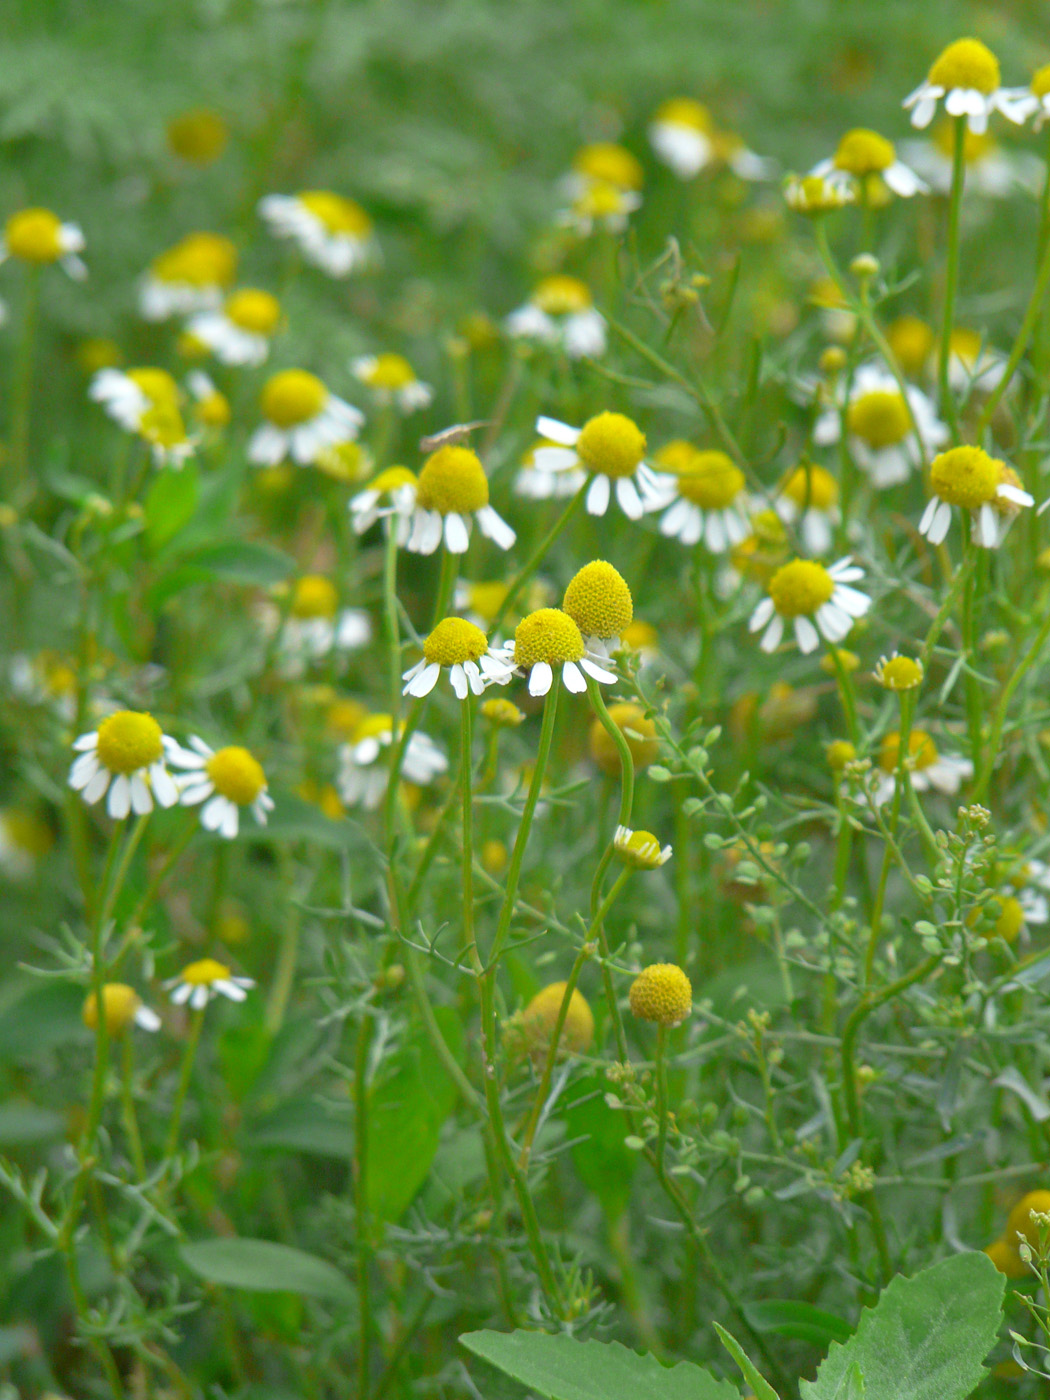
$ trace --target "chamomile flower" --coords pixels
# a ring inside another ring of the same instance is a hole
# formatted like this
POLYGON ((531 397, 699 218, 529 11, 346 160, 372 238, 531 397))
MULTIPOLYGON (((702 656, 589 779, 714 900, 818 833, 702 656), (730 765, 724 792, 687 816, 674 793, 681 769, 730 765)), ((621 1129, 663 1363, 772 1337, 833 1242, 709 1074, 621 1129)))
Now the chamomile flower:
POLYGON ((884 688, 896 693, 906 692, 918 688, 921 684, 924 677, 924 670, 921 662, 907 656, 895 652, 889 657, 881 657, 873 672, 873 679, 884 688))
MULTIPOLYGON (((930 735, 925 730, 914 728, 909 733, 907 763, 913 789, 920 792, 932 789, 949 796, 957 793, 963 781, 973 777, 973 766, 969 759, 940 753, 930 735)), ((900 756, 900 733, 895 731, 885 735, 880 748, 878 762, 878 778, 873 793, 873 801, 880 806, 893 795, 900 756)))
POLYGON ((1001 87, 999 63, 995 55, 980 41, 974 38, 963 38, 949 45, 934 62, 925 80, 903 102, 904 109, 911 111, 911 124, 920 130, 930 124, 942 99, 945 111, 950 117, 966 118, 970 130, 978 134, 985 132, 991 114, 997 110, 1014 123, 1022 123, 1029 110, 1029 103, 1016 91, 1001 87))
MULTIPOLYGON (((161 1019, 153 1010, 145 1005, 136 991, 130 986, 120 983, 105 983, 102 988, 102 1011, 107 1033, 112 1038, 122 1035, 132 1024, 153 1034, 161 1028, 161 1019)), ((84 1001, 81 1014, 84 1025, 92 1032, 98 1028, 99 997, 93 990, 84 1001)))
POLYGON ((92 806, 108 793, 107 810, 110 816, 120 821, 131 812, 142 815, 153 811, 154 799, 163 807, 171 807, 178 799, 178 789, 166 765, 179 751, 178 743, 163 734, 157 721, 149 713, 124 710, 110 715, 101 722, 97 730, 80 736, 72 745, 78 755, 71 768, 68 781, 71 788, 82 793, 85 802, 92 806))
POLYGON ((206 830, 215 832, 227 839, 234 839, 238 833, 241 808, 249 808, 259 825, 266 825, 268 814, 274 807, 262 766, 248 750, 239 746, 229 746, 214 750, 198 737, 191 737, 189 749, 181 748, 171 758, 172 767, 180 770, 179 801, 184 807, 202 804, 201 823, 206 830))
POLYGON ((215 385, 208 375, 201 370, 190 372, 186 382, 192 401, 193 415, 202 428, 215 431, 228 426, 231 416, 231 407, 228 399, 215 385))
POLYGON ((206 1007, 209 1001, 220 995, 234 1002, 243 1002, 246 998, 246 993, 256 985, 251 978, 232 975, 230 968, 211 958, 207 958, 193 962, 185 967, 178 976, 164 984, 171 994, 170 999, 174 1005, 189 1005, 192 1010, 200 1011, 206 1007))
POLYGON ((394 405, 400 413, 407 415, 426 408, 433 401, 433 388, 419 379, 407 358, 395 353, 385 352, 375 356, 361 356, 352 360, 350 366, 352 373, 371 390, 376 402, 382 405, 394 405))
POLYGON ((504 328, 511 337, 535 341, 562 349, 570 359, 601 356, 606 348, 606 321, 594 306, 592 294, 586 283, 577 278, 563 274, 556 274, 545 278, 535 287, 528 300, 504 319, 504 328))
POLYGON ((583 189, 572 201, 571 205, 557 216, 557 223, 572 229, 579 237, 588 237, 596 230, 619 234, 625 231, 631 214, 642 205, 640 194, 606 183, 594 182, 583 189))
POLYGON ((714 125, 709 110, 701 103, 689 98, 674 98, 665 102, 657 109, 648 128, 649 141, 658 159, 672 170, 679 179, 687 181, 692 179, 714 159, 714 125))
POLYGON ((421 698, 429 694, 436 684, 443 669, 448 669, 452 688, 459 700, 465 700, 470 692, 480 696, 488 684, 507 684, 513 676, 513 666, 508 662, 503 647, 491 648, 485 633, 471 622, 459 617, 446 617, 432 630, 423 643, 423 658, 403 674, 404 685, 403 694, 421 698))
POLYGON ((289 612, 280 638, 281 668, 283 674, 290 676, 301 675, 306 666, 323 659, 333 652, 349 652, 365 646, 372 640, 372 626, 370 616, 365 610, 354 608, 340 608, 338 592, 334 583, 324 575, 303 575, 297 579, 293 589, 289 612))
POLYGON ((887 327, 886 338, 894 357, 904 376, 919 379, 925 375, 936 346, 936 338, 932 327, 925 321, 914 315, 906 314, 897 318, 887 327))
POLYGON ((101 404, 108 415, 128 432, 140 432, 144 416, 151 410, 178 409, 180 398, 179 385, 168 371, 156 367, 146 366, 126 370, 110 367, 99 370, 92 378, 88 392, 91 399, 101 404))
POLYGON ((1050 119, 1050 65, 1044 65, 1034 74, 1026 94, 1029 115, 1034 113, 1033 129, 1038 132, 1050 119))
POLYGON ((410 531, 412 517, 415 510, 417 481, 415 475, 404 466, 392 466, 377 475, 366 488, 350 499, 349 506, 355 533, 363 534, 379 519, 383 520, 385 530, 395 529, 399 545, 404 545, 410 531))
POLYGON ((162 321, 175 316, 185 316, 219 307, 236 274, 238 256, 233 243, 226 237, 203 231, 190 234, 155 258, 139 289, 139 311, 147 321, 162 321))
POLYGON ((200 313, 190 319, 187 325, 188 331, 212 351, 220 362, 231 365, 260 365, 268 356, 272 340, 281 323, 281 307, 277 298, 267 291, 256 288, 240 288, 228 297, 221 310, 200 313))
MULTIPOLYGON (((393 741, 393 728, 391 716, 387 714, 371 714, 361 720, 351 741, 340 748, 337 782, 340 797, 347 806, 361 805, 368 811, 378 807, 388 786, 389 772, 388 751, 393 741)), ((429 737, 417 729, 411 734, 405 747, 401 768, 401 779, 422 787, 448 770, 448 758, 429 737)))
POLYGON ((896 195, 907 198, 924 191, 926 186, 916 173, 898 159, 893 143, 876 132, 857 127, 842 137, 834 154, 814 167, 812 174, 850 189, 858 199, 865 199, 872 183, 880 182, 896 195))
POLYGON ((841 181, 834 181, 824 176, 813 173, 804 176, 790 175, 786 178, 783 187, 785 201, 791 209, 804 214, 816 215, 832 212, 856 201, 856 193, 852 187, 841 181))
POLYGON ((335 278, 344 277, 375 262, 377 254, 372 220, 360 205, 331 191, 313 190, 291 196, 269 195, 260 200, 259 213, 275 236, 294 240, 307 261, 335 278))
POLYGON ((997 548, 1002 542, 1013 518, 1021 509, 1034 506, 1034 498, 1022 488, 1016 472, 1000 460, 990 457, 983 449, 973 446, 959 446, 939 454, 930 465, 931 496, 918 525, 919 532, 935 546, 944 540, 950 527, 953 506, 969 513, 971 537, 976 544, 986 548, 997 548))
POLYGON ((56 263, 74 280, 83 280, 87 275, 87 269, 79 255, 85 247, 85 239, 79 226, 74 223, 62 222, 56 214, 46 208, 32 207, 18 211, 7 219, 0 243, 0 262, 13 258, 37 267, 56 263))
POLYGON ((411 553, 430 554, 436 551, 443 540, 449 553, 462 554, 468 549, 472 517, 476 520, 482 534, 502 550, 509 550, 513 545, 517 535, 489 503, 488 481, 479 458, 471 449, 456 445, 447 445, 439 448, 426 459, 416 485, 415 507, 406 547, 411 553))
POLYGON ((657 475, 645 462, 646 437, 632 420, 621 413, 603 412, 591 418, 579 429, 552 418, 539 417, 536 430, 555 446, 535 448, 533 456, 535 467, 541 471, 584 471, 592 477, 586 496, 586 508, 589 515, 604 516, 608 508, 615 483, 616 500, 623 511, 631 520, 639 520, 646 512, 666 506, 674 492, 674 483, 669 477, 657 475))
POLYGON ((574 495, 587 480, 587 474, 582 470, 555 471, 541 469, 536 463, 537 450, 555 447, 558 445, 547 438, 540 438, 523 454, 520 467, 514 479, 514 492, 527 499, 563 498, 574 495))
POLYGON ((594 142, 579 148, 573 157, 571 169, 563 181, 564 186, 569 194, 574 196, 596 185, 613 187, 623 191, 638 191, 644 186, 644 170, 637 158, 623 146, 612 142, 594 142))
POLYGON ((827 469, 807 461, 798 464, 788 475, 781 486, 775 507, 778 515, 789 524, 796 526, 807 551, 814 555, 825 555, 831 548, 834 528, 840 521, 838 481, 827 469))
POLYGON ((301 466, 311 465, 321 450, 342 441, 355 439, 365 417, 359 410, 332 394, 318 377, 302 369, 286 369, 271 376, 263 387, 260 399, 261 412, 265 421, 254 433, 248 444, 248 460, 262 466, 274 466, 290 457, 301 466))
POLYGON ((567 613, 555 608, 543 608, 531 613, 521 620, 516 628, 514 642, 508 644, 505 653, 513 662, 519 673, 529 677, 528 692, 534 696, 545 696, 555 682, 555 669, 559 667, 563 684, 571 693, 583 693, 587 687, 587 676, 606 684, 615 683, 616 676, 587 656, 583 637, 577 624, 567 613))
POLYGON ((561 608, 578 626, 589 652, 604 660, 610 651, 619 645, 620 639, 633 620, 633 600, 629 586, 615 567, 603 560, 595 560, 582 567, 574 576, 565 590, 561 608))
MULTIPOLYGON (((877 488, 884 489, 906 480, 922 459, 923 450, 941 446, 948 438, 948 429, 937 418, 930 400, 922 391, 912 386, 906 386, 906 399, 893 376, 878 366, 866 365, 859 368, 853 378, 845 411, 845 426, 849 445, 856 462, 877 488)), ((838 407, 821 414, 814 429, 814 441, 822 446, 839 441, 843 417, 838 407)))
POLYGON ((834 644, 844 639, 857 619, 865 615, 872 603, 869 596, 850 586, 864 577, 864 571, 847 556, 828 568, 816 562, 796 558, 778 568, 767 583, 767 595, 754 610, 748 627, 752 633, 763 630, 760 646, 764 652, 773 652, 783 639, 785 619, 792 622, 796 642, 804 655, 816 649, 821 637, 834 644))
POLYGON ((652 833, 645 831, 633 831, 625 826, 621 825, 616 828, 614 835, 614 852, 623 864, 635 869, 644 870, 654 870, 667 863, 672 854, 672 847, 668 844, 661 847, 659 841, 652 833))
MULTIPOLYGON (((702 541, 712 553, 722 553, 746 539, 750 529, 745 513, 746 499, 744 473, 723 451, 693 449, 686 460, 674 470, 677 492, 673 502, 662 516, 659 529, 663 536, 676 538, 689 547, 702 541)), ((659 465, 670 465, 663 460, 659 465)))

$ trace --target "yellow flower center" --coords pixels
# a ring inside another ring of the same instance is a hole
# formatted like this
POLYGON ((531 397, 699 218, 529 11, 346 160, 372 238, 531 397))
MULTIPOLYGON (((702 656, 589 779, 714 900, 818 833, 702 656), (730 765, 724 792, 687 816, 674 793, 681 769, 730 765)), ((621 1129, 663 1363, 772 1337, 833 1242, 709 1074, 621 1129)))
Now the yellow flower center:
POLYGON ((334 618, 338 605, 338 594, 335 586, 327 577, 319 575, 304 575, 296 581, 290 614, 297 619, 334 618))
POLYGON ((629 1003, 632 1014, 641 1019, 667 1026, 679 1025, 689 1014, 692 1008, 692 989, 689 979, 680 967, 670 964, 655 964, 644 969, 632 984, 629 994, 629 1003))
POLYGON ((694 459, 698 454, 698 450, 692 443, 682 439, 675 439, 666 443, 654 454, 653 461, 662 471, 678 476, 686 474, 691 470, 694 459))
MULTIPOLYGON (((557 1024, 561 1006, 568 984, 562 981, 547 986, 534 996, 522 1014, 522 1023, 530 1051, 540 1054, 545 1053, 557 1024)), ((572 1053, 583 1053, 591 1043, 594 1032, 594 1018, 588 1003, 578 989, 573 988, 562 1029, 559 1048, 572 1053)))
POLYGON ((416 375, 407 359, 399 354, 387 352, 377 356, 373 365, 366 378, 366 382, 373 387, 395 391, 403 388, 416 382, 416 375))
POLYGON ((231 410, 229 402, 225 396, 217 390, 208 394, 195 405, 194 411, 201 424, 210 428, 223 428, 229 423, 231 416, 231 410))
POLYGON ((542 608, 531 613, 518 623, 515 633, 514 662, 527 670, 540 663, 556 666, 569 661, 576 662, 582 658, 585 650, 582 636, 576 622, 563 611, 553 608, 542 608))
POLYGON ((330 234, 347 236, 363 241, 371 236, 373 225, 370 217, 359 204, 329 191, 308 191, 298 194, 298 201, 322 223, 330 234))
POLYGON ((13 256, 33 263, 44 264, 56 261, 62 256, 61 221, 53 212, 43 208, 29 208, 13 214, 6 222, 5 237, 8 251, 13 256))
POLYGON ((297 369, 289 369, 278 373, 269 378, 262 390, 261 407, 264 417, 277 427, 287 429, 311 420, 318 416, 324 407, 329 394, 322 381, 311 373, 297 369))
POLYGON ((896 655, 881 663, 877 671, 876 678, 886 689, 898 692, 908 691, 919 686, 923 680, 924 672, 922 665, 910 657, 900 655, 896 655))
POLYGON ((139 432, 145 440, 163 449, 171 449, 188 441, 184 422, 178 408, 171 404, 159 403, 151 406, 143 414, 139 424, 139 432))
POLYGON ((625 191, 635 191, 641 189, 644 182, 644 171, 639 161, 622 146, 612 143, 595 143, 582 147, 576 154, 572 163, 573 171, 588 180, 612 186, 625 191))
POLYGON ((880 449, 899 444, 911 430, 911 421, 906 401, 898 391, 876 390, 862 395, 851 401, 847 409, 846 422, 848 432, 861 439, 874 449, 880 449))
POLYGON ((1050 94, 1050 64, 1040 67, 1034 74, 1030 86, 1031 93, 1038 98, 1042 98, 1050 94))
POLYGON ((489 498, 488 482, 480 460, 475 452, 463 446, 450 445, 442 447, 428 457, 419 475, 417 490, 417 502, 422 509, 436 511, 443 515, 452 513, 465 514, 475 512, 488 504, 489 498))
POLYGON ((1005 1238, 1016 1247, 1017 1243, 1016 1237, 1020 1233, 1033 1248, 1038 1245, 1039 1228, 1031 1219, 1031 1212, 1050 1213, 1050 1190, 1041 1189, 1027 1193, 1012 1209, 1008 1217, 1005 1238))
MULTIPOLYGON (((102 1004, 107 1033, 111 1036, 119 1035, 133 1022, 135 1014, 141 1004, 141 1000, 133 988, 125 984, 107 982, 102 989, 102 1004)), ((82 1010, 82 1020, 88 1029, 94 1031, 98 1025, 98 997, 93 991, 85 1000, 82 1010)))
POLYGON ((426 663, 449 667, 469 661, 478 661, 488 649, 488 638, 476 625, 462 618, 445 617, 431 632, 424 641, 423 651, 426 663))
POLYGON ((616 853, 624 864, 639 869, 655 869, 662 865, 660 844, 656 836, 647 831, 639 830, 631 832, 629 836, 616 842, 616 853))
POLYGON ((481 714, 491 723, 499 727, 518 727, 525 719, 524 713, 511 701, 501 698, 493 698, 483 702, 481 706, 481 714))
POLYGON ((208 109, 193 109, 178 115, 169 122, 167 129, 168 144, 174 154, 191 164, 205 166, 215 161, 225 149, 228 138, 228 129, 222 117, 208 109))
POLYGON ((826 748, 826 757, 828 765, 834 772, 841 772, 847 763, 854 761, 856 757, 856 750, 854 745, 845 739, 831 742, 826 748))
POLYGON ((560 316, 581 312, 590 308, 593 303, 591 292, 585 283, 579 279, 568 275, 553 275, 542 280, 534 290, 530 300, 534 305, 549 315, 560 316))
POLYGON ((411 471, 402 466, 392 466, 377 475, 370 484, 368 489, 382 493, 392 492, 406 486, 416 486, 416 477, 411 471))
POLYGON ((813 614, 832 597, 835 586, 834 581, 828 571, 821 565, 812 561, 795 559, 778 568, 769 581, 768 591, 777 613, 786 618, 813 614))
POLYGON ((576 452, 584 466, 590 471, 618 479, 632 476, 642 461, 646 448, 646 437, 632 420, 621 413, 604 412, 592 418, 584 425, 576 444, 576 452))
POLYGON ((367 711, 362 703, 352 698, 336 698, 329 706, 326 716, 326 723, 330 732, 340 739, 349 740, 355 738, 358 728, 367 717, 367 711))
MULTIPOLYGON (((655 762, 659 749, 654 721, 637 705, 627 702, 619 702, 608 707, 609 716, 626 740, 636 771, 640 771, 655 762)), ((594 719, 589 736, 589 748, 592 759, 602 771, 614 777, 619 775, 621 767, 619 750, 599 720, 594 719)))
POLYGON ((228 746, 217 751, 207 761, 205 769, 217 792, 239 806, 247 806, 254 802, 266 786, 265 774, 260 764, 248 750, 239 746, 228 746))
POLYGON ((242 288, 231 295, 226 302, 225 310, 227 318, 237 327, 251 333, 266 336, 272 335, 280 321, 281 309, 278 299, 266 290, 251 288, 242 288))
POLYGON ((974 446, 963 446, 950 449, 934 458, 930 471, 931 490, 943 501, 969 509, 974 509, 994 499, 1004 464, 992 458, 981 448, 974 446))
POLYGON ((972 38, 964 38, 954 42, 942 52, 929 71, 928 81, 949 91, 956 89, 971 89, 988 96, 1000 87, 1000 68, 996 56, 979 40, 972 38))
POLYGON ((99 725, 96 751, 100 763, 111 773, 128 775, 148 767, 161 759, 163 754, 162 733, 159 725, 150 714, 143 712, 119 711, 109 716, 99 725))
POLYGON ((179 399, 179 390, 175 380, 166 370, 150 367, 128 369, 127 376, 141 391, 152 404, 158 407, 165 406, 176 407, 179 399))
POLYGON ((356 744, 368 738, 379 737, 392 734, 392 717, 388 714, 377 713, 369 715, 360 722, 353 736, 353 742, 356 744))
POLYGON ((685 127, 704 134, 711 134, 713 127, 712 119, 709 110, 702 104, 690 98, 673 98, 662 104, 657 111, 654 118, 654 122, 685 127))
POLYGON ((784 483, 783 494, 801 509, 808 507, 820 511, 828 511, 836 504, 838 497, 838 487, 834 476, 822 467, 808 463, 797 466, 784 483))
POLYGON ((355 483, 359 482, 373 467, 371 456, 360 443, 351 440, 336 443, 318 450, 314 463, 317 469, 337 481, 355 483))
POLYGON ((593 183, 576 200, 573 207, 578 215, 584 218, 599 219, 620 214, 625 210, 626 205, 623 191, 614 185, 606 183, 593 183))
POLYGON ((906 315, 894 321, 888 329, 887 338, 901 369, 906 376, 917 377, 923 372, 934 345, 934 334, 930 326, 918 317, 906 315))
POLYGON ((1024 910, 1019 900, 1013 896, 1001 896, 999 900, 1000 912, 995 925, 995 934, 1008 943, 1013 943, 1023 928, 1025 920, 1024 910))
POLYGON ((491 622, 496 616, 505 601, 509 585, 498 581, 469 584, 467 592, 467 606, 485 620, 491 622))
POLYGON ((163 282, 186 284, 199 288, 228 286, 236 275, 237 251, 230 239, 205 231, 190 233, 177 244, 159 255, 151 266, 152 275, 163 282))
POLYGON ((789 204, 799 211, 817 213, 835 211, 851 200, 848 192, 819 175, 807 175, 801 178, 792 177, 786 185, 785 196, 789 204))
POLYGON ((718 451, 697 451, 687 469, 678 475, 678 488, 681 495, 704 509, 713 510, 723 509, 731 504, 743 490, 745 485, 745 475, 725 453, 718 451))
POLYGON ((952 332, 949 344, 950 353, 954 356, 966 367, 974 367, 981 353, 983 346, 982 336, 978 331, 967 327, 956 327, 952 332))
POLYGON ((841 138, 833 160, 835 167, 858 177, 862 177, 883 172, 894 163, 896 156, 895 149, 892 143, 873 130, 858 128, 848 132, 841 138))
POLYGON ((211 958, 207 958, 193 962, 184 968, 180 975, 180 981, 195 986, 208 986, 216 982, 225 980, 230 977, 230 969, 226 966, 211 958))
POLYGON ((638 651, 655 648, 659 639, 656 628, 651 624, 641 619, 635 618, 623 631, 620 638, 622 646, 633 651, 638 651))
POLYGON ((597 637, 604 640, 620 637, 633 618, 633 602, 630 590, 624 579, 612 565, 602 560, 596 560, 586 565, 577 572, 567 587, 563 598, 562 609, 577 625, 582 635, 597 637))
MULTIPOLYGON (((938 751, 929 734, 921 729, 912 729, 909 735, 908 752, 911 767, 916 770, 926 769, 938 761, 938 751)), ((895 772, 898 766, 900 753, 900 732, 891 732, 884 737, 880 749, 879 764, 883 770, 890 773, 895 772)))
POLYGON ((818 278, 812 283, 809 293, 809 300, 813 305, 825 310, 835 310, 844 309, 847 304, 838 285, 831 278, 818 278))

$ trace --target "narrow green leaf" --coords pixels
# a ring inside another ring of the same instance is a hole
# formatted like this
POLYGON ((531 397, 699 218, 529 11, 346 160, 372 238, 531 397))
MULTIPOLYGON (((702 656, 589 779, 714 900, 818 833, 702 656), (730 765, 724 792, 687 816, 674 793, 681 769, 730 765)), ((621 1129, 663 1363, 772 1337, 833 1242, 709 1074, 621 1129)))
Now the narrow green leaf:
POLYGON ((193 517, 197 507, 199 496, 199 476, 195 463, 189 462, 180 470, 169 470, 158 472, 153 479, 146 497, 144 508, 147 541, 153 550, 159 549, 173 539, 193 517))
POLYGON ((730 1353, 753 1392, 756 1400, 779 1400, 777 1394, 761 1374, 736 1340, 728 1331, 717 1323, 713 1324, 718 1335, 726 1349, 730 1353))
POLYGON ((852 1327, 843 1319, 834 1314, 803 1302, 773 1299, 744 1305, 744 1314, 751 1327, 760 1334, 769 1333, 811 1343, 825 1349, 832 1342, 846 1342, 852 1334, 852 1327))
POLYGON ((193 1273, 207 1281, 228 1287, 257 1292, 288 1292, 345 1304, 354 1298, 352 1287, 342 1273, 327 1261, 301 1250, 269 1241, 245 1238, 219 1238, 183 1244, 180 1251, 183 1260, 193 1273))

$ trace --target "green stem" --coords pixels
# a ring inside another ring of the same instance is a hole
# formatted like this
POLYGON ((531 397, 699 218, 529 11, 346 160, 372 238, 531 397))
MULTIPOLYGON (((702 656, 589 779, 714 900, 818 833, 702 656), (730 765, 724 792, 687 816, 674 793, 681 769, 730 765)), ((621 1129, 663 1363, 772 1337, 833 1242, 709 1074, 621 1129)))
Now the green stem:
POLYGON ((396 523, 389 519, 385 523, 387 534, 385 545, 383 577, 384 615, 389 672, 388 684, 389 692, 389 709, 395 729, 400 715, 402 682, 401 669, 401 648, 397 593, 398 541, 396 523))
POLYGON ((354 1147, 354 1185, 358 1296, 360 1317, 360 1340, 358 1360, 358 1395, 366 1400, 369 1393, 371 1364, 370 1351, 371 1331, 369 1209, 368 1204, 368 1086, 367 1079, 368 1051, 371 1035, 371 1017, 363 1010, 357 1040, 354 1077, 355 1126, 354 1147))
POLYGON ((206 1013, 206 1007, 201 1007, 192 1013, 193 1018, 183 1058, 180 1075, 165 1145, 164 1156, 170 1158, 176 1150, 184 1105, 189 1086, 206 1013))
POLYGON ((447 616, 459 570, 461 556, 443 548, 439 580, 431 626, 435 627, 437 623, 447 616))
POLYGON ((472 787, 473 773, 472 696, 469 690, 461 704, 461 762, 460 767, 462 814, 462 867, 463 945, 467 951, 476 976, 483 976, 483 969, 477 950, 474 915, 473 872, 473 798, 472 787))
POLYGON ((657 1131, 656 1158, 662 1172, 665 1162, 667 1130, 667 1090, 665 1058, 667 1027, 661 1022, 658 1026, 655 1060, 656 1084, 657 1131))
POLYGON ((122 1111, 133 1167, 139 1181, 144 1180, 146 1173, 145 1162, 134 1102, 133 1085, 133 1041, 132 1030, 130 1026, 125 1029, 122 1041, 121 1076, 121 1091, 122 1111))
POLYGON ((163 884, 195 833, 198 823, 197 812, 187 812, 184 829, 170 849, 157 873, 150 882, 145 892, 137 904, 129 920, 129 927, 136 927, 148 911, 163 884))
POLYGON ((568 503, 547 533, 543 537, 509 587, 506 595, 492 623, 491 633, 495 635, 523 589, 533 576, 559 536, 569 523, 585 493, 590 481, 589 477, 568 503))
POLYGON ((40 266, 30 265, 26 270, 22 330, 19 344, 13 390, 11 440, 12 494, 18 496, 27 480, 29 465, 29 433, 31 409, 34 352, 39 294, 40 266))
MULTIPOLYGON (((1010 384, 1024 354, 1042 313, 1044 300, 1050 287, 1050 241, 1048 241, 1042 253, 1035 285, 1026 313, 1000 380, 990 395, 977 422, 975 436, 979 441, 989 426, 995 411, 1010 384)), ((1044 237, 1041 229, 1040 238, 1044 237)))
POLYGON ((149 812, 139 816, 125 844, 121 859, 104 902, 99 921, 101 928, 105 929, 111 918, 129 869, 131 861, 146 829, 149 818, 149 812))
POLYGON ((946 416, 951 427, 953 444, 958 444, 961 436, 957 411, 949 380, 952 335, 954 327, 955 307, 958 282, 960 246, 960 216, 962 196, 965 179, 965 146, 967 117, 954 117, 954 130, 951 187, 949 201, 947 258, 944 303, 938 362, 938 381, 941 413, 946 416))
POLYGON ((914 697, 912 692, 901 692, 900 697, 900 721, 898 735, 898 754, 895 772, 894 791, 889 826, 890 840, 886 842, 871 918, 869 935, 864 964, 864 987, 868 987, 872 980, 875 956, 881 934, 881 922, 889 873, 896 846, 895 842, 906 779, 906 768, 910 753, 910 739, 914 697))

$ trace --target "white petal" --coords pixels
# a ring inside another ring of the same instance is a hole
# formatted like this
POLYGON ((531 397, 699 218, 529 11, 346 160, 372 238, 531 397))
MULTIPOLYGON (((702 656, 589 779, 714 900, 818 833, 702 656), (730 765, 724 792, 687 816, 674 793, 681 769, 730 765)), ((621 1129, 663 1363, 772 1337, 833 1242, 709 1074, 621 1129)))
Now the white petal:
POLYGON ((604 668, 592 659, 585 656, 579 663, 580 667, 588 674, 601 683, 612 684, 617 680, 616 674, 604 668))
POLYGON ((768 627, 760 642, 760 647, 764 652, 771 653, 779 646, 782 638, 784 625, 783 620, 779 615, 774 615, 768 627))
POLYGON ((204 828, 211 831, 217 831, 222 824, 226 814, 226 809, 229 804, 228 799, 220 794, 215 794, 203 808, 201 814, 201 823, 204 828))
POLYGON ((578 455, 574 449, 558 446, 540 446, 534 449, 532 456, 532 463, 534 468, 541 473, 551 472, 556 473, 576 468, 579 462, 578 455))
POLYGON ((794 621, 794 630, 798 645, 803 654, 808 654, 819 646, 819 636, 816 628, 808 617, 799 614, 794 621))
POLYGON ((935 496, 929 499, 924 510, 919 523, 918 528, 920 535, 926 536, 931 528, 934 516, 936 512, 939 498, 935 496))
POLYGON ((173 778, 162 763, 156 763, 151 767, 149 775, 153 795, 161 807, 167 808, 175 804, 179 797, 179 789, 173 778))
POLYGON ((467 678, 462 665, 456 662, 450 669, 450 681, 454 692, 459 700, 465 700, 469 689, 467 678))
POLYGON ((469 546, 469 530, 461 515, 452 511, 444 517, 444 535, 446 546, 451 554, 464 554, 469 546))
POLYGON ((616 484, 616 493, 619 504, 625 515, 632 520, 639 520, 646 511, 633 480, 628 477, 619 479, 616 484))
POLYGON ((951 506, 938 498, 932 522, 927 531, 927 537, 931 544, 938 545, 943 541, 947 534, 951 521, 951 506))
POLYGON ((126 818, 130 810, 130 781, 128 776, 124 774, 118 774, 114 780, 109 792, 107 803, 107 811, 112 818, 120 820, 126 818))
POLYGON ((499 548, 505 551, 510 549, 514 544, 517 537, 515 532, 490 505, 486 505, 476 512, 476 518, 483 535, 489 539, 499 548))
POLYGON ((563 663, 562 672, 562 679, 566 689, 573 693, 584 693, 587 687, 585 678, 577 665, 570 661, 563 663))
POLYGON ((85 802, 89 805, 94 805, 105 793, 110 782, 111 774, 107 769, 101 768, 83 790, 82 794, 85 802))
POLYGON ((553 682, 553 674, 552 667, 547 662, 538 662, 531 670, 528 686, 529 692, 532 696, 545 696, 549 691, 553 682))
POLYGON ((536 422, 536 430, 539 435, 551 442, 568 447, 574 446, 579 438, 581 430, 549 417, 539 416, 536 422))
POLYGON ((207 1004, 209 997, 209 988, 205 985, 199 985, 192 988, 189 1000, 189 1004, 193 1010, 202 1010, 207 1004))
POLYGON ((149 1032, 155 1032, 161 1028, 161 1018, 150 1008, 139 1004, 134 1014, 134 1020, 136 1025, 149 1032))
POLYGON ((603 475, 596 475, 593 480, 587 492, 586 499, 586 507, 587 513, 597 516, 603 516, 608 508, 610 497, 610 481, 608 477, 603 475))
POLYGON ((423 698, 432 691, 439 677, 441 668, 437 663, 431 663, 415 676, 404 686, 402 694, 410 694, 418 698, 423 698))
POLYGON ((188 983, 178 983, 172 992, 170 999, 173 1004, 178 1006, 187 1003, 194 992, 194 987, 188 983))
POLYGON ((152 811, 153 807, 152 797, 149 786, 140 774, 136 773, 130 778, 130 797, 132 809, 137 815, 145 815, 152 811))
POLYGON ((764 628, 774 614, 775 606, 772 597, 767 597, 761 600, 752 613, 749 623, 749 631, 753 633, 764 628))
POLYGON ((239 808, 234 802, 229 802, 219 830, 221 835, 227 839, 233 839, 237 836, 239 828, 239 808))

